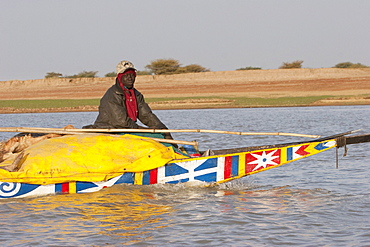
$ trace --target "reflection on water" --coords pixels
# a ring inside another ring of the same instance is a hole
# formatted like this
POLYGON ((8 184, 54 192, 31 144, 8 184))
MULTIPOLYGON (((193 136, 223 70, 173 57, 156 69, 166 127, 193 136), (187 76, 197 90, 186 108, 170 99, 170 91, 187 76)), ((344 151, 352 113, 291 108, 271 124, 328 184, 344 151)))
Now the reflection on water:
MULTIPOLYGON (((0 230, 2 234, 1 240, 10 245, 32 245, 36 243, 43 245, 54 243, 58 245, 104 246, 108 243, 115 245, 125 244, 154 245, 158 243, 181 245, 217 245, 222 240, 226 243, 237 242, 241 245, 245 241, 260 242, 263 238, 265 243, 273 244, 277 242, 286 243, 305 244, 307 239, 314 240, 322 229, 336 232, 341 228, 343 233, 336 233, 338 241, 353 234, 357 235, 356 230, 340 223, 344 217, 348 217, 348 210, 343 212, 338 218, 338 210, 342 211, 350 200, 362 201, 369 206, 368 199, 333 193, 322 189, 302 189, 285 186, 259 185, 253 179, 248 178, 213 187, 205 187, 189 186, 185 184, 146 186, 120 185, 95 193, 62 195, 15 200, 1 204, 2 222, 7 222, 6 227, 2 226, 0 230), (231 237, 227 242, 223 237, 226 235, 231 237)), ((368 230, 367 220, 363 218, 367 212, 356 212, 355 208, 351 208, 351 214, 358 214, 347 220, 368 230)), ((329 238, 324 237, 320 243, 330 243, 329 238)))
MULTIPOLYGON (((175 211, 170 205, 161 205, 155 201, 155 193, 143 191, 138 187, 132 186, 116 186, 96 193, 60 195, 19 200, 15 200, 10 204, 11 214, 3 212, 2 221, 14 222, 6 227, 11 227, 12 231, 27 232, 34 238, 41 237, 50 234, 57 236, 60 243, 72 243, 67 236, 72 235, 76 238, 83 238, 88 236, 99 239, 103 235, 109 238, 115 238, 117 242, 125 243, 139 241, 145 239, 147 233, 156 229, 166 227, 172 222, 164 220, 163 215, 175 211)), ((11 244, 20 244, 19 240, 14 240, 11 244)), ((20 241, 25 243, 25 240, 20 241)))
MULTIPOLYGON (((339 169, 335 169, 335 151, 328 151, 300 161, 234 181, 213 187, 207 187, 191 184, 143 186, 119 185, 95 193, 62 195, 14 200, 0 201, 0 245, 5 246, 114 246, 128 245, 149 246, 285 246, 289 245, 316 246, 369 246, 370 228, 368 221, 370 214, 369 144, 350 145, 348 155, 339 159, 339 169)), ((172 129, 211 129, 237 131, 282 132, 329 135, 355 129, 363 129, 360 133, 370 133, 370 106, 351 106, 347 107, 307 107, 285 108, 156 111, 157 115, 172 129)), ((71 123, 79 128, 94 121, 97 113, 47 113, 41 114, 0 114, 1 126, 44 127, 61 127, 71 123)), ((199 141, 202 149, 210 148, 217 149, 298 141, 296 137, 270 136, 239 136, 191 133, 174 133, 174 139, 199 141)), ((0 140, 9 137, 14 133, 0 133, 0 140)))

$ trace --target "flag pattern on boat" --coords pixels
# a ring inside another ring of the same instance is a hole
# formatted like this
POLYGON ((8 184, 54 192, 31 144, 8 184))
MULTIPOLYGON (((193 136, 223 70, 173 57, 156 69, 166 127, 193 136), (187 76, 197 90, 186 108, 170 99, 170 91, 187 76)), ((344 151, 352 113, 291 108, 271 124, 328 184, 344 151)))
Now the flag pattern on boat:
POLYGON ((182 161, 168 164, 165 166, 144 172, 142 178, 137 184, 142 184, 146 185, 160 183, 180 183, 192 181, 199 181, 213 183, 218 183, 227 181, 239 177, 252 174, 283 165, 302 158, 319 153, 330 148, 335 147, 336 141, 328 141, 326 142, 318 142, 308 143, 301 145, 294 145, 286 147, 247 152, 230 155, 221 156, 206 158, 195 158, 188 161, 182 161))
POLYGON ((45 185, 40 185, 0 181, 0 199, 33 196, 37 196, 62 193, 82 193, 95 192, 107 187, 110 187, 116 184, 128 184, 147 185, 161 183, 180 183, 192 181, 200 181, 210 183, 220 183, 252 174, 283 165, 299 159, 325 151, 336 146, 336 140, 306 143, 299 145, 294 145, 283 147, 224 155, 190 158, 169 163, 161 167, 147 171, 134 173, 128 172, 106 181, 96 182, 83 182, 79 181, 45 185))
POLYGON ((247 153, 246 156, 246 172, 249 173, 260 170, 261 169, 273 166, 280 165, 281 161, 281 149, 274 149, 276 150, 264 151, 247 153))

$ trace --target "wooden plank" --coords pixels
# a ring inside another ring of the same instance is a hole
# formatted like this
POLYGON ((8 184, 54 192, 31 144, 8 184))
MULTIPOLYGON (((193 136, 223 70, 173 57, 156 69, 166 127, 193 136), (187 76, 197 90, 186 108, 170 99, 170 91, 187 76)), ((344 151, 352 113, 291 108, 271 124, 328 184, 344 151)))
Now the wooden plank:
MULTIPOLYGON (((350 134, 357 132, 359 130, 353 130, 355 131, 350 131, 325 137, 317 139, 311 141, 295 142, 279 144, 266 145, 236 148, 230 149, 212 150, 215 155, 220 155, 232 153, 246 152, 263 149, 266 149, 282 147, 292 145, 298 145, 300 144, 314 142, 327 140, 334 139, 350 134)), ((355 144, 369 142, 370 142, 370 134, 366 134, 362 135, 344 137, 346 138, 346 145, 355 144)))
POLYGON ((350 136, 346 137, 346 144, 348 145, 353 144, 357 144, 361 143, 370 142, 370 134, 366 134, 362 135, 350 136))
POLYGON ((315 138, 319 138, 319 135, 313 135, 293 133, 273 132, 248 132, 226 131, 215 130, 193 129, 139 129, 94 129, 56 128, 48 128, 26 127, 0 127, 0 132, 18 132, 41 133, 50 133, 63 134, 67 133, 70 134, 93 133, 121 133, 119 132, 128 133, 182 133, 208 133, 221 134, 244 135, 270 135, 291 136, 302 137, 315 138))

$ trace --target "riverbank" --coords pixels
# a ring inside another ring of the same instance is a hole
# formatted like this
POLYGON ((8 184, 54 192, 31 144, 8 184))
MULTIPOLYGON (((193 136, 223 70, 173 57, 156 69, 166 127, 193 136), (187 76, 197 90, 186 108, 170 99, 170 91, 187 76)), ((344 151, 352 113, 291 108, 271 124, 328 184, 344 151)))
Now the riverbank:
MULTIPOLYGON (((289 69, 267 70, 224 71, 170 75, 138 76, 135 87, 142 92, 153 109, 187 109, 249 107, 303 106, 322 105, 349 105, 370 104, 370 69, 348 69, 327 68, 323 69, 289 69)), ((72 111, 97 111, 99 100, 114 82, 114 78, 59 78, 22 81, 10 81, 0 82, 0 113, 45 112, 72 111)))

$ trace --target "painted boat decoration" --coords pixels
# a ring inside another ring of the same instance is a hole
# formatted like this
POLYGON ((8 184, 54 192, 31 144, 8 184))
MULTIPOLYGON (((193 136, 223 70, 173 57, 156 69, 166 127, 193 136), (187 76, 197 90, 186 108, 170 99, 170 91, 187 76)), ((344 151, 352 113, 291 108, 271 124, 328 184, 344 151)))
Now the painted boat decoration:
POLYGON ((232 149, 216 150, 209 156, 188 157, 180 159, 171 160, 164 165, 151 169, 134 172, 124 172, 107 180, 95 182, 83 181, 72 181, 42 185, 29 183, 18 182, 0 181, 0 199, 29 197, 65 193, 86 193, 95 192, 108 187, 118 184, 149 185, 156 184, 173 184, 197 181, 205 183, 206 187, 229 181, 284 165, 328 150, 334 148, 338 148, 345 145, 366 142, 370 142, 370 134, 346 137, 349 132, 311 141, 263 146, 232 149))

